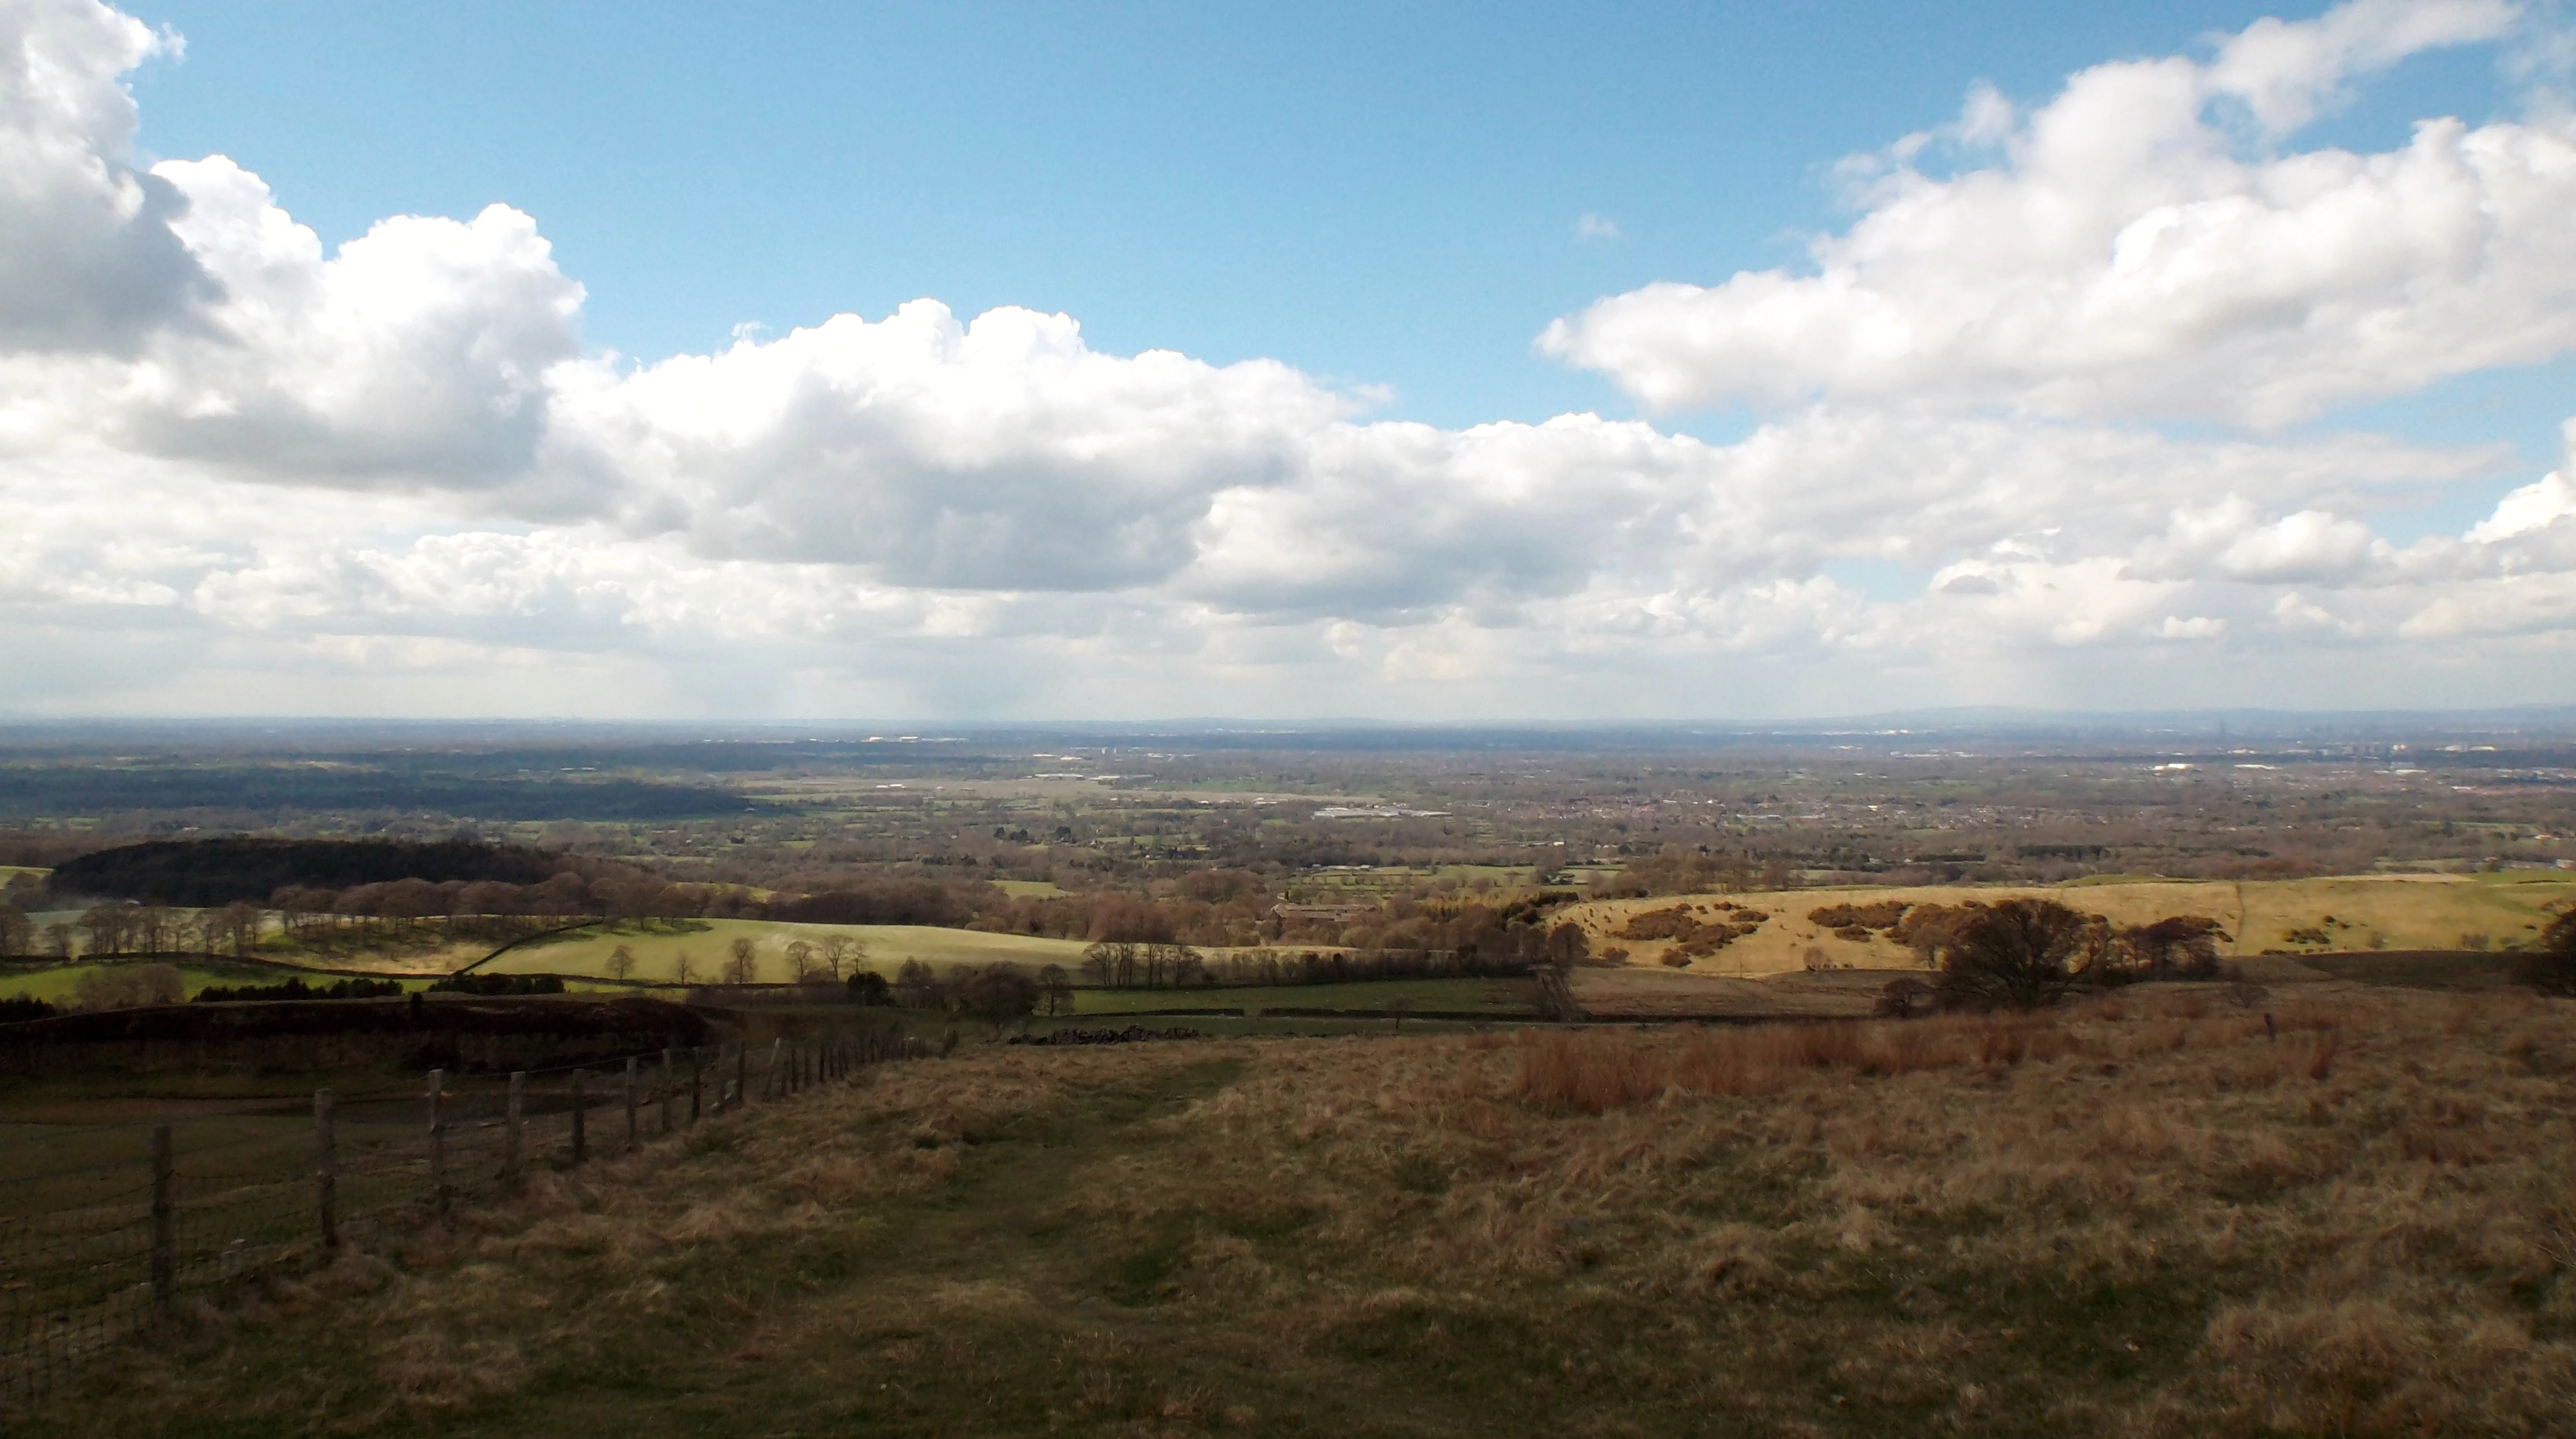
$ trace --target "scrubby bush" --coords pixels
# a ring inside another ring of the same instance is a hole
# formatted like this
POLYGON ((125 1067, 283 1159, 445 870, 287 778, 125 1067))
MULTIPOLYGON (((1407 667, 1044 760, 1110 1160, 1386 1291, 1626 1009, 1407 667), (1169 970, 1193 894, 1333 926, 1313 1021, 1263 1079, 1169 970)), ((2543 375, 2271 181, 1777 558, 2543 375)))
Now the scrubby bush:
POLYGON ((2123 930, 2118 937, 2119 954, 2136 977, 2154 979, 2215 979, 2219 974, 2221 964, 2216 942, 2229 937, 2217 920, 2203 916, 2176 916, 2123 930))
POLYGON ((2516 965, 2516 980, 2548 994, 2576 997, 2576 909, 2556 918, 2543 933, 2537 947, 2522 954, 2516 965))
POLYGON ((394 980, 345 979, 325 986, 312 986, 297 977, 276 985, 208 986, 194 995, 192 1003, 206 1003, 397 997, 404 993, 404 985, 394 980))
POLYGON ((1861 905, 1839 904, 1817 908, 1807 915, 1811 922, 1838 932, 1851 929, 1862 930, 1864 939, 1868 931, 1885 930, 1893 932, 1901 922, 1910 906, 1906 901, 1886 900, 1861 905))
POLYGON ((1928 1012, 1936 1007, 1938 997, 1932 986, 1921 980, 1910 977, 1899 977, 1883 987, 1873 1007, 1873 1012, 1877 1017, 1904 1019, 1928 1012))

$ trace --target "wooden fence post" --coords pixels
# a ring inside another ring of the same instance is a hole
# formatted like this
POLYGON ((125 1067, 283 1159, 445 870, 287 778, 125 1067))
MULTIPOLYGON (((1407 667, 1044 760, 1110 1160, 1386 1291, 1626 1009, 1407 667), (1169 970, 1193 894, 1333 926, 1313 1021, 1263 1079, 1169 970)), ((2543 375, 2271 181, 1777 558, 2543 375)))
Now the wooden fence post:
POLYGON ((667 1135, 673 1131, 673 1104, 675 1083, 674 1054, 670 1046, 662 1049, 659 1091, 659 1129, 662 1134, 667 1135))
POLYGON ((574 1163, 579 1164, 587 1161, 585 1071, 576 1068, 572 1076, 572 1106, 571 1141, 574 1163))
POLYGON ((170 1125, 154 1126, 150 1138, 152 1235, 150 1261, 150 1280, 156 1314, 165 1320, 173 1309, 175 1294, 175 1188, 173 1130, 170 1125))
POLYGON ((515 1070, 509 1077, 506 1118, 505 1182, 510 1192, 517 1193, 522 1185, 523 1100, 525 1072, 515 1070))
POLYGON ((689 1116, 689 1123, 693 1127, 700 1121, 702 1104, 703 1047, 691 1047, 691 1096, 689 1116))
POLYGON ((772 1097, 783 1098, 786 1092, 784 1088, 785 1078, 782 1066, 785 1050, 785 1041, 783 1037, 774 1039, 765 1089, 772 1097))
POLYGON ((315 1177, 320 1241, 326 1255, 336 1257, 339 1245, 336 1210, 337 1159, 333 1091, 325 1088, 315 1091, 314 1112, 316 1128, 317 1163, 315 1177))
POLYGON ((638 1146, 637 1099, 638 1062, 635 1057, 629 1056, 625 1065, 623 1080, 623 1093, 625 1116, 625 1133, 626 1147, 630 1150, 638 1146))
POLYGON ((736 1045, 736 1072, 734 1092, 734 1103, 736 1107, 747 1106, 749 1099, 749 1092, 747 1086, 747 1062, 748 1046, 747 1041, 736 1045))
POLYGON ((436 1217, 443 1223, 449 1215, 451 1196, 447 1172, 445 1145, 446 1126, 444 1117, 443 1068, 429 1070, 427 1091, 429 1155, 433 1206, 436 1217))

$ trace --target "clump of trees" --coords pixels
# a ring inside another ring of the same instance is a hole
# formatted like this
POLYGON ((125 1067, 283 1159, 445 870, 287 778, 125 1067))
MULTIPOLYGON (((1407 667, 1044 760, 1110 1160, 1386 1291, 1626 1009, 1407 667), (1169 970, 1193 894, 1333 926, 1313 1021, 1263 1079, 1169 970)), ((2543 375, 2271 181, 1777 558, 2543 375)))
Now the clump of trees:
POLYGON ((50 1017, 60 1012, 57 1007, 50 1002, 23 993, 0 999, 0 1024, 24 1022, 50 1017))
POLYGON ((1061 965, 1049 964, 1032 973, 1010 962, 955 966, 943 977, 930 964, 917 959, 904 962, 891 985, 871 971, 863 971, 848 982, 855 1003, 883 1003, 886 995, 906 1008, 941 1011, 983 1019, 998 1032, 1003 1025, 1039 1014, 1058 1015, 1073 1012, 1073 993, 1070 975, 1061 965))
POLYGON ((1918 905, 1904 915, 1898 932, 1939 966, 1931 984, 1911 979, 1894 980, 1881 994, 1877 1012, 1897 1018, 1935 1008, 2030 1009, 2053 1004, 2076 992, 2150 980, 2207 980, 2222 973, 2217 943, 2228 937, 2217 921, 2203 916, 2178 916, 2127 928, 2048 899, 2013 898, 1994 902, 1970 901, 1957 906, 1918 905))
POLYGON ((83 971, 74 983, 73 1007, 84 1011, 180 1004, 185 997, 184 980, 178 968, 164 964, 129 964, 94 967, 83 971))

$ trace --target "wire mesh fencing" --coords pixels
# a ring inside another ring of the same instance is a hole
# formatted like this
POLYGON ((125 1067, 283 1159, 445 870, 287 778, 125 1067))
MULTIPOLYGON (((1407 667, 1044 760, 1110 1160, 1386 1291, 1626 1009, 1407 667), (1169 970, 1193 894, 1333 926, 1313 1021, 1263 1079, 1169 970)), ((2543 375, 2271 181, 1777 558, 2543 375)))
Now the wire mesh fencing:
POLYGON ((341 1248, 379 1234, 444 1222, 456 1209, 505 1199, 539 1169, 564 1169, 654 1142, 721 1112, 789 1097, 873 1065, 927 1053, 923 1043, 899 1032, 868 1032, 824 1040, 666 1049, 605 1066, 594 1063, 480 1076, 432 1070, 419 1082, 351 1092, 315 1091, 310 1117, 273 1112, 122 1126, 51 1127, 1 1148, 0 1183, 0 1400, 28 1403, 64 1388, 84 1362, 169 1320, 182 1304, 206 1299, 259 1273, 328 1263, 341 1248))

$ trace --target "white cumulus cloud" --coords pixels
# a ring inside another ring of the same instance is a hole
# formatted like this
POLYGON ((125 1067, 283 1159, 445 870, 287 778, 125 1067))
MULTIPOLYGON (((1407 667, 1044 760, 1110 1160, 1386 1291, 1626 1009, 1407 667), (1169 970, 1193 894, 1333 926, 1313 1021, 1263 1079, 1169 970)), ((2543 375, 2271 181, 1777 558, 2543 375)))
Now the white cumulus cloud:
POLYGON ((1966 145, 1967 168, 1946 175, 1922 167, 1928 135, 1852 167, 1866 212, 1845 232, 1813 241, 1811 272, 1745 271, 1712 286, 1667 281, 1609 298, 1550 326, 1539 342, 1548 353, 1607 374, 1653 407, 1843 401, 2009 407, 2049 415, 2210 418, 2270 427, 2468 371, 2547 359, 2576 345, 2576 132, 2563 123, 2424 121, 2407 147, 2384 153, 2247 150, 2226 119, 2232 103, 2277 130, 2293 130, 2349 80, 2420 49, 2494 37, 2514 19, 2510 8, 2477 0, 2411 4, 2361 0, 2306 22, 2265 21, 2226 41, 2215 58, 2124 61, 2088 69, 2028 116, 2011 116, 1991 91, 1978 91, 1946 140, 1966 145))

